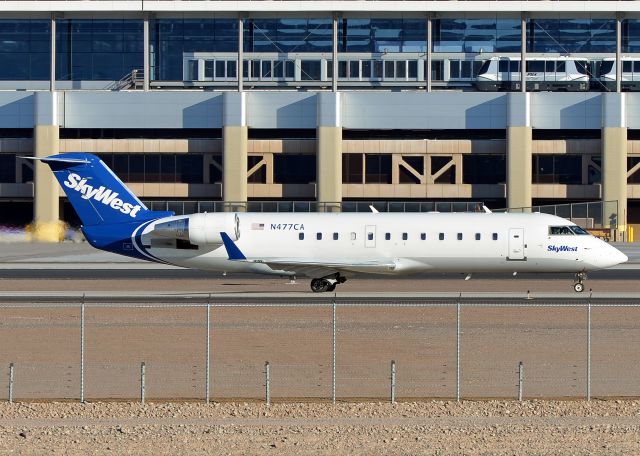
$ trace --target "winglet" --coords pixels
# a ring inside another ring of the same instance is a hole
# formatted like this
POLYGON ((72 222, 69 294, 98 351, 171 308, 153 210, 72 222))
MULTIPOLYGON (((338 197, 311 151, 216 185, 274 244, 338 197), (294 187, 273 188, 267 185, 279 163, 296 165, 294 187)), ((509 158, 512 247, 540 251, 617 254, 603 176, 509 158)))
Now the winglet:
POLYGON ((221 237, 223 241, 225 247, 227 251, 229 260, 246 260, 246 257, 236 245, 230 237, 224 232, 220 232, 221 237))

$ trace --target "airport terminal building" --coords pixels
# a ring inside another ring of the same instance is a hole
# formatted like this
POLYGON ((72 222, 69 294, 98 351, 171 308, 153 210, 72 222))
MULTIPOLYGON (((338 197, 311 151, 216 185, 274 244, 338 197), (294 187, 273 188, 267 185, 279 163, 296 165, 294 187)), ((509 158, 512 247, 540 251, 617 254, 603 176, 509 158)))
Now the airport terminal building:
POLYGON ((617 202, 617 230, 640 221, 640 1, 332 1, 74 0, 70 1, 4 1, 0 9, 0 225, 75 218, 48 168, 20 157, 79 151, 98 154, 141 199, 155 206, 180 211, 243 210, 249 201, 314 202, 313 210, 338 210, 348 203, 369 201, 483 203, 494 208, 600 200, 617 202))

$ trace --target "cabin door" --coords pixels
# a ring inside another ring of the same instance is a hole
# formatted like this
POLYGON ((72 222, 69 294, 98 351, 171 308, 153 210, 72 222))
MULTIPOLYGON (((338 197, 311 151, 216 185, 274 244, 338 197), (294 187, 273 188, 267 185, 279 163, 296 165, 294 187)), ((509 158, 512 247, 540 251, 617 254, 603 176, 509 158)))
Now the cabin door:
POLYGON ((367 225, 365 228, 365 247, 368 248, 374 248, 376 244, 376 226, 374 225, 367 225))
POLYGON ((524 254, 524 228, 510 228, 509 231, 509 251, 508 260, 518 260, 522 261, 527 259, 524 254))

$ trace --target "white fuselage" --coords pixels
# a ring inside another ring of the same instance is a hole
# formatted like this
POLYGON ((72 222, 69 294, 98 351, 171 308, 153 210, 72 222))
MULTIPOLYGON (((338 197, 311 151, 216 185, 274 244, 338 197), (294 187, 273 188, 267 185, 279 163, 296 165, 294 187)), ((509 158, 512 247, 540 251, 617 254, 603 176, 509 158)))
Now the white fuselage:
POLYGON ((346 271, 354 273, 408 274, 423 272, 582 272, 606 268, 626 261, 627 257, 612 246, 588 234, 550 234, 550 227, 576 226, 567 220, 546 214, 482 213, 215 213, 171 217, 154 221, 143 228, 136 249, 149 258, 184 267, 216 271, 273 274, 295 274, 295 269, 268 267, 269 259, 312 260, 318 263, 334 264, 338 261, 355 265, 346 271), (200 244, 177 242, 166 236, 158 237, 154 229, 158 224, 185 219, 190 218, 193 228, 192 239, 199 239, 200 244), (219 231, 227 233, 246 257, 259 260, 255 262, 229 260, 227 250, 219 239, 219 231), (359 268, 357 264, 362 261, 390 260, 393 266, 359 268))

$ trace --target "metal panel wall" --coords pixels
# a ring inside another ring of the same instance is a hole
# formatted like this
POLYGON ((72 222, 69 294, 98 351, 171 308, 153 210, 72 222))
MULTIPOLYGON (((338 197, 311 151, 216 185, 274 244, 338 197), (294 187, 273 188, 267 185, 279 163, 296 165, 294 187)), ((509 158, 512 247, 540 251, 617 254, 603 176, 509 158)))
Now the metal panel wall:
POLYGON ((626 111, 626 126, 631 129, 640 129, 640 93, 633 93, 629 92, 625 93, 626 111))
POLYGON ((345 92, 343 99, 343 127, 351 129, 504 129, 507 125, 507 95, 503 93, 498 94, 450 92, 436 93, 407 92, 399 93, 377 92, 345 92))
POLYGON ((106 92, 102 93, 90 92, 67 92, 65 99, 65 112, 64 127, 69 128, 222 128, 222 94, 203 92, 164 92, 160 93, 106 92))
POLYGON ((540 92, 532 93, 531 108, 531 123, 533 128, 544 129, 600 129, 602 125, 601 93, 568 93, 540 92))
POLYGON ((280 92, 271 93, 265 92, 247 92, 247 123, 250 128, 317 128, 317 99, 316 95, 303 92, 284 93, 280 92))
POLYGON ((2 92, 0 95, 0 128, 33 128, 34 124, 34 97, 33 93, 17 92, 2 92))

